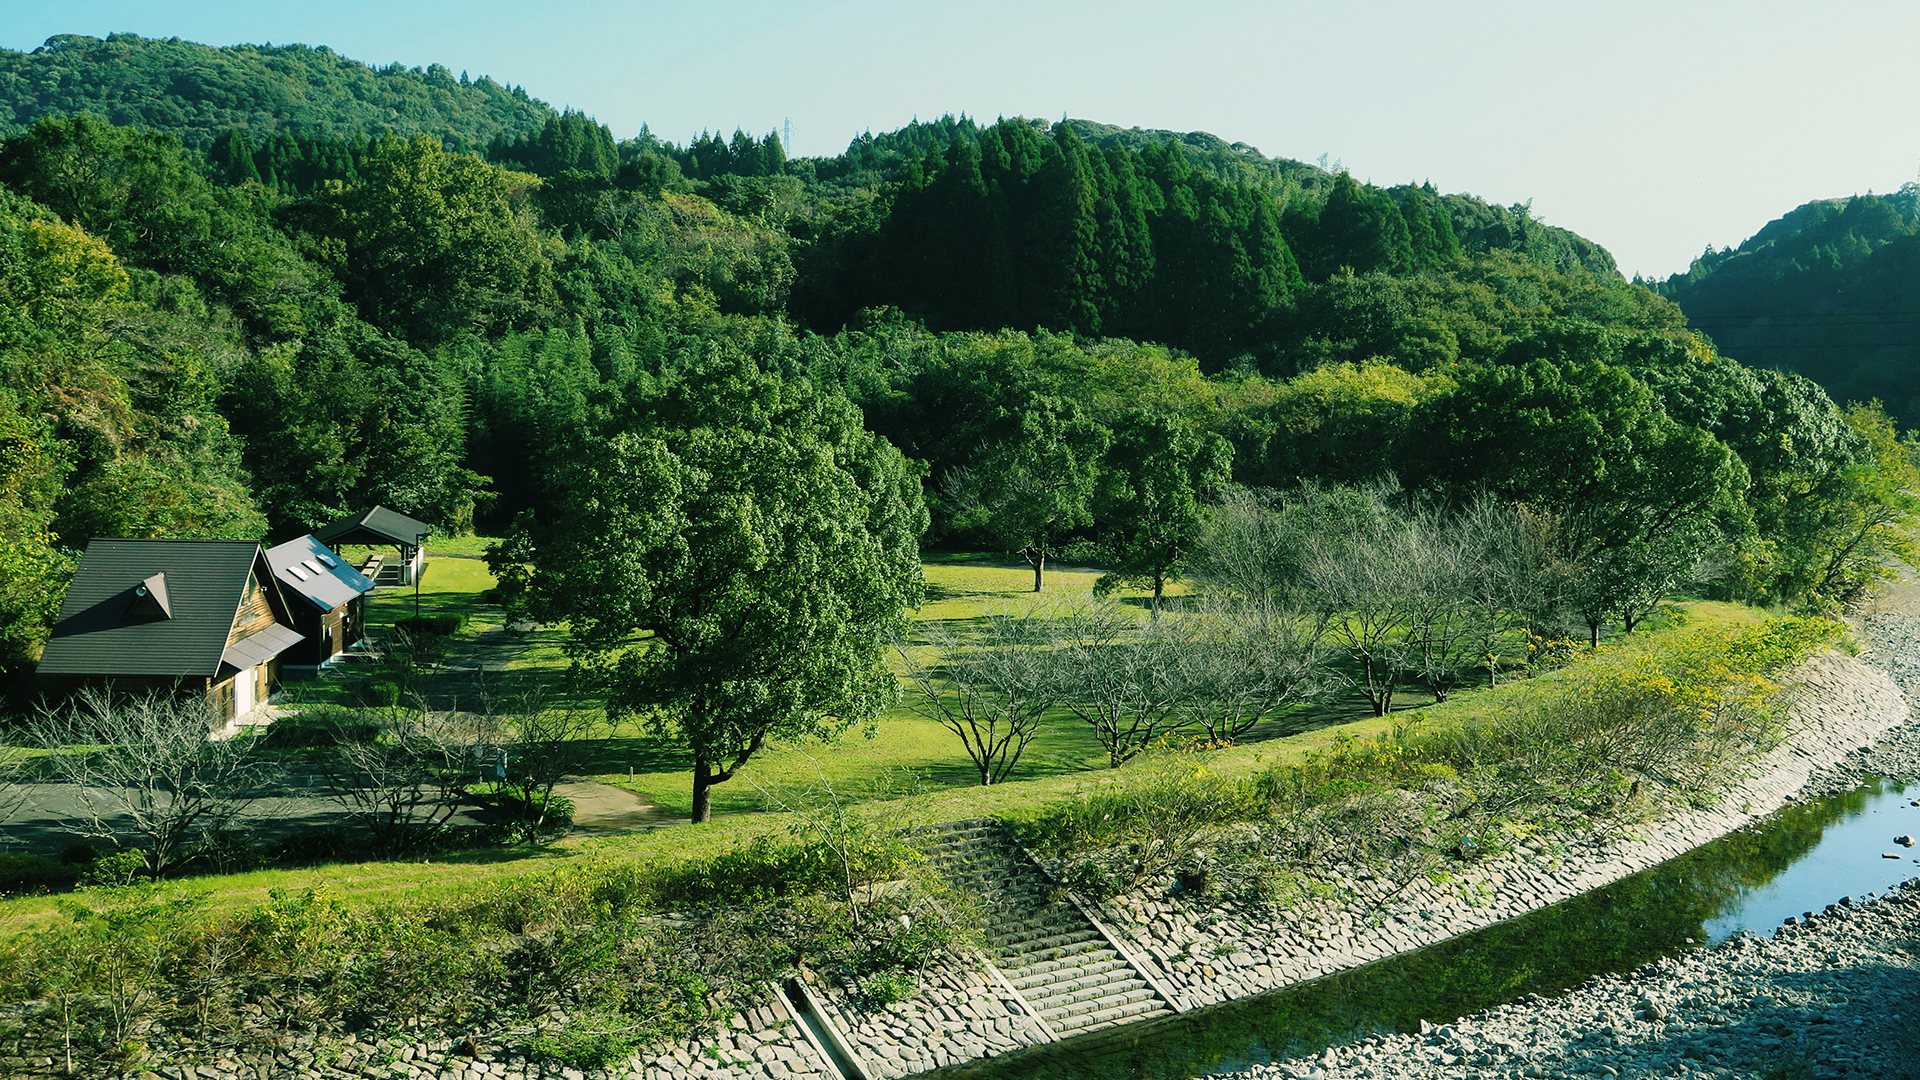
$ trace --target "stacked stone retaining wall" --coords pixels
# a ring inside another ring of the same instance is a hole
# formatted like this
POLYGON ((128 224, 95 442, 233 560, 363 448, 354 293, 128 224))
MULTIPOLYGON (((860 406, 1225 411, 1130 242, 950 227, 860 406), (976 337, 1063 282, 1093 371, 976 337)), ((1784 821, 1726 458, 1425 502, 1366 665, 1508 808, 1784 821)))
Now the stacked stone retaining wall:
POLYGON ((1175 896, 1122 898, 1101 907, 1108 924, 1127 936, 1141 960, 1154 965, 1183 1008, 1200 1007, 1272 990, 1455 937, 1595 889, 1685 853, 1771 814, 1798 794, 1819 771, 1909 720, 1909 704, 1889 677, 1856 658, 1827 654, 1798 669, 1788 740, 1756 762, 1751 774, 1708 807, 1678 809, 1642 826, 1638 833, 1565 844, 1530 842, 1513 853, 1456 873, 1440 884, 1421 877, 1403 887, 1359 874, 1339 880, 1352 899, 1338 911, 1292 914, 1228 904, 1196 904, 1175 896))

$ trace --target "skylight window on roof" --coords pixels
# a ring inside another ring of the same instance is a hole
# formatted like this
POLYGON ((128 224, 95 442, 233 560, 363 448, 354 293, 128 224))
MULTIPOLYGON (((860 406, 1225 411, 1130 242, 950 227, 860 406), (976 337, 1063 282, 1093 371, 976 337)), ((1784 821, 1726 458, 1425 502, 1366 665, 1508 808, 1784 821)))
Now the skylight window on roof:
POLYGON ((323 554, 317 554, 315 557, 320 563, 329 568, 335 567, 338 563, 332 558, 323 554))
POLYGON ((316 575, 323 573, 322 568, 311 559, 307 559, 302 561, 301 565, 305 567, 307 570, 316 575))
POLYGON ((305 581, 308 575, 302 571, 298 566, 289 566, 287 571, 300 581, 305 581))

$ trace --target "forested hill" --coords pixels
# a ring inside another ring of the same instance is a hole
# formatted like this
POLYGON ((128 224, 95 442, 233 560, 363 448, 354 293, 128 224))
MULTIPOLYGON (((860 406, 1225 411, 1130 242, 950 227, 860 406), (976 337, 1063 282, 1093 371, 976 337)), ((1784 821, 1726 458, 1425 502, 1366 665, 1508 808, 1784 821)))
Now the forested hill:
MULTIPOLYGON (((1614 259, 1602 246, 1573 232, 1533 221, 1528 206, 1501 207, 1465 193, 1440 195, 1462 248, 1472 254, 1510 246, 1515 234, 1533 233, 1528 238, 1535 258, 1563 271, 1581 269, 1608 275, 1619 273, 1614 259)), ((1328 194, 1342 166, 1313 165, 1289 159, 1270 159, 1245 142, 1229 142, 1207 132, 1178 133, 1162 129, 1122 128, 1089 120, 1068 120, 1079 135, 1103 147, 1114 145, 1136 151, 1149 146, 1178 142, 1190 158, 1227 176, 1269 177, 1281 189, 1293 187, 1328 194)))
POLYGON ((31 52, 0 50, 0 135, 25 129, 41 116, 90 112, 116 124, 164 130, 189 146, 205 148, 227 129, 236 129, 257 143, 287 127, 323 137, 429 133, 456 146, 480 146, 497 136, 536 133, 555 111, 520 88, 452 72, 438 64, 422 69, 394 65, 378 68, 338 55, 325 47, 254 45, 213 47, 175 39, 150 39, 131 34, 112 34, 105 39, 60 34, 31 52))
POLYGON ((1738 248, 1705 252, 1686 273, 1672 276, 1656 288, 1679 303, 1692 326, 1710 335, 1724 352, 1753 365, 1797 372, 1816 380, 1840 401, 1880 400, 1905 428, 1920 427, 1920 270, 1920 186, 1910 184, 1895 195, 1811 201, 1767 225, 1738 248))
MULTIPOLYGON (((1841 410, 1812 382, 1720 358, 1672 302, 1622 278, 1599 248, 1530 216, 1419 182, 1384 187, 1211 138, 1069 121, 939 119, 856 140, 841 156, 790 160, 774 134, 620 139, 592 118, 438 72, 376 72, 318 49, 219 49, 118 37, 12 56, 0 100, 15 126, 0 134, 0 684, 24 688, 78 553, 92 537, 282 538, 376 501, 445 529, 494 528, 532 565, 598 467, 636 448, 708 445, 690 426, 731 435, 783 424, 805 439, 882 437, 916 463, 907 524, 931 519, 934 541, 1050 559, 1071 551, 1156 588, 1183 573, 1197 531, 1236 484, 1263 491, 1402 482, 1414 508, 1488 496, 1528 507, 1561 565, 1585 575, 1551 627, 1631 626, 1676 587, 1822 609, 1861 595, 1893 557, 1920 559, 1904 527, 1920 510, 1912 450, 1875 409, 1841 410), (764 388, 714 405, 685 387, 722 385, 764 388), (262 134, 271 119, 311 126, 262 134)), ((1832 209, 1850 242, 1820 241, 1834 272, 1903 248, 1914 217, 1883 199, 1832 209)), ((793 460, 839 458, 815 446, 793 460)))
MULTIPOLYGON (((1093 146, 1133 153, 1176 146, 1193 169, 1221 182, 1265 186, 1283 202, 1322 203, 1330 196, 1342 166, 1267 157, 1245 142, 1230 142, 1210 133, 1124 127, 1074 117, 1060 123, 1093 146)), ((1603 247, 1575 233, 1533 221, 1529 205, 1498 206, 1468 194, 1438 195, 1446 209, 1451 227, 1468 255, 1524 246, 1532 259, 1559 270, 1584 270, 1605 275, 1618 274, 1616 263, 1603 247)), ((881 186, 898 180, 906 167, 932 153, 943 154, 961 141, 977 141, 986 129, 968 117, 948 115, 933 121, 916 121, 894 132, 860 135, 838 157, 796 160, 789 171, 812 180, 859 186, 881 186)), ((1039 120, 1021 120, 1045 137, 1054 126, 1039 120)), ((1393 192, 1411 191, 1413 185, 1403 185, 1393 192)))

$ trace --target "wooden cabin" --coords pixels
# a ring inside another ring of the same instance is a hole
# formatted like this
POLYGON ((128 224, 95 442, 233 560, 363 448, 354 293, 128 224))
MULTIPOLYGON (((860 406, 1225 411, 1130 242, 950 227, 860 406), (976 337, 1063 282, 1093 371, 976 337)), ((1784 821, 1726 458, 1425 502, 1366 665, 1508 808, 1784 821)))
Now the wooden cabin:
POLYGON ((56 687, 106 682, 124 690, 181 688, 208 694, 216 722, 231 723, 262 707, 279 684, 279 657, 303 638, 258 542, 142 539, 95 539, 88 544, 36 670, 56 687))
POLYGON ((364 636, 365 627, 365 594, 375 589, 373 582, 310 534, 266 550, 265 557, 292 609, 295 628, 304 638, 281 656, 280 661, 288 676, 311 677, 364 636))
POLYGON ((358 568, 378 585, 413 585, 426 568, 425 540, 432 533, 429 525, 376 504, 372 509, 342 518, 316 531, 313 536, 336 553, 346 544, 396 548, 399 558, 389 561, 379 554, 358 568))

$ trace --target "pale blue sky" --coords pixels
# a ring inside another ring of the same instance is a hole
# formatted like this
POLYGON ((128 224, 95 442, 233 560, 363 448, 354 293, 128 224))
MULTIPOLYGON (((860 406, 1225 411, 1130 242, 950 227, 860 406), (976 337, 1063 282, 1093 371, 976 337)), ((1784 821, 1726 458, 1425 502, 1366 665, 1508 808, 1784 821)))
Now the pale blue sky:
POLYGON ((0 46, 29 50, 54 33, 134 32, 217 43, 321 43, 366 62, 432 63, 526 86, 535 97, 592 113, 625 138, 643 123, 680 142, 707 128, 767 132, 791 117, 797 154, 835 154, 856 134, 946 112, 1088 118, 1124 125, 1206 131, 1304 161, 1326 153, 1377 184, 1422 179, 1504 204, 1531 199, 1536 215, 1602 242, 1629 274, 1680 271, 1705 245, 1735 243, 1806 199, 1894 189, 1920 171, 1913 105, 1920 101, 1920 64, 1912 60, 1920 9, 1915 3, 1651 2, 1299 3, 994 0, 958 5, 850 0, 803 4, 750 0, 704 2, 348 0, 293 3, 221 0, 0 0, 0 46))

